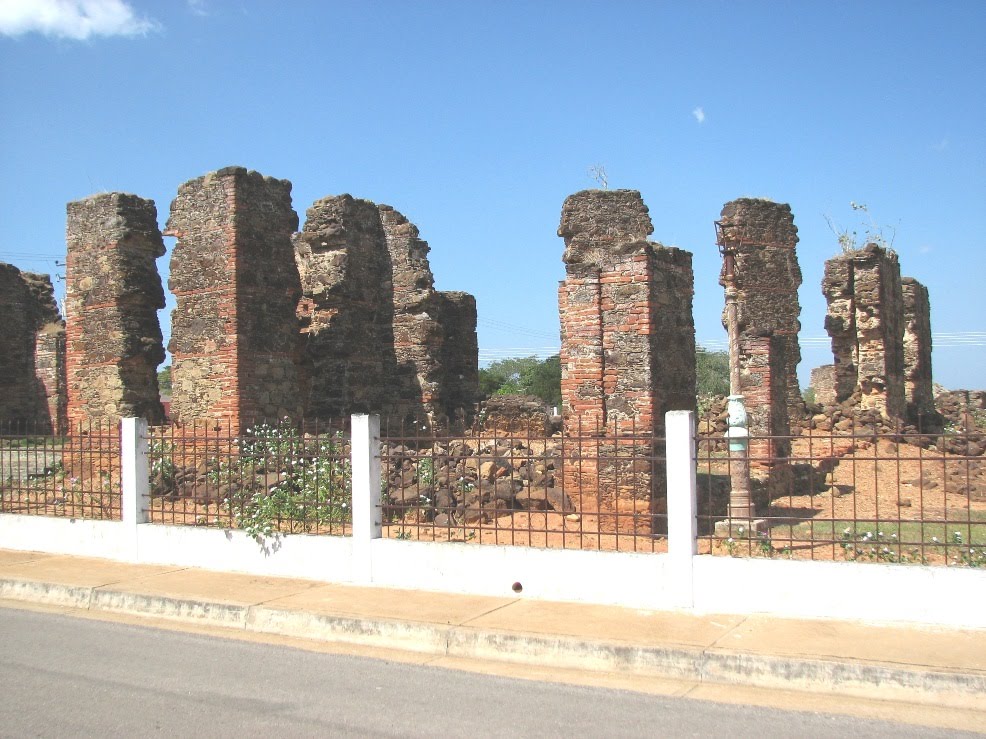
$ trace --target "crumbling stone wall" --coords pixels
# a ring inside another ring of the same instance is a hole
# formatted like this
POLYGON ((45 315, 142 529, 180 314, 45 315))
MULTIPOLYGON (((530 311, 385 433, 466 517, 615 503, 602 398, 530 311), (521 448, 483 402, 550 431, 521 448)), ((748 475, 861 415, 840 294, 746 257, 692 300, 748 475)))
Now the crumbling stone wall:
POLYGON ((476 405, 479 399, 479 375, 477 321, 478 315, 475 297, 468 293, 457 291, 441 291, 436 294, 441 308, 439 313, 444 334, 442 345, 441 362, 444 369, 444 390, 442 396, 444 400, 444 411, 452 429, 462 429, 468 427, 473 421, 476 405))
POLYGON ((178 238, 172 254, 169 286, 178 300, 172 315, 172 417, 181 422, 205 418, 225 422, 235 431, 258 420, 300 417, 302 412, 301 381, 298 368, 300 350, 296 313, 301 287, 291 238, 299 223, 291 202, 291 183, 239 167, 228 167, 184 183, 173 202, 165 234, 178 238))
POLYGON ((155 423, 163 421, 156 371, 165 356, 157 313, 166 303, 155 259, 165 253, 154 202, 125 193, 101 193, 67 205, 66 326, 66 365, 69 421, 73 423, 140 415, 155 423))
POLYGON ((0 262, 0 347, 0 420, 26 426, 41 431, 61 431, 65 425, 64 325, 59 314, 50 277, 45 275, 23 272, 13 265, 0 262))
POLYGON ((830 364, 820 366, 812 369, 811 373, 810 382, 811 387, 814 392, 815 403, 819 405, 833 405, 836 401, 836 391, 835 387, 836 377, 836 366, 830 364))
POLYGON ((569 491, 584 491, 598 488, 599 506, 621 509, 620 498, 635 497, 634 488, 641 485, 650 490, 651 512, 663 511, 663 470, 644 461, 657 455, 659 444, 640 442, 639 436, 663 437, 665 411, 695 408, 695 345, 692 312, 693 279, 690 253, 646 241, 653 230, 648 210, 637 190, 592 190, 573 194, 564 202, 558 234, 565 239, 566 280, 560 284, 562 398, 565 434, 582 437, 581 458, 567 461, 564 475, 569 491), (624 442, 610 439, 592 446, 584 437, 633 437, 624 442))
POLYGON ((434 289, 434 281, 427 255, 430 249, 428 243, 420 238, 418 228, 399 212, 387 205, 379 205, 378 209, 392 270, 393 346, 397 367, 395 377, 395 411, 398 417, 433 428, 446 426, 443 392, 444 388, 441 355, 445 337, 441 320, 442 309, 434 289))
POLYGON ((932 377, 932 339, 930 315, 930 302, 928 288, 912 277, 903 277, 901 281, 904 315, 903 355, 904 363, 904 390, 907 418, 912 423, 926 430, 930 422, 936 429, 940 424, 935 407, 932 377))
MULTIPOLYGON (((735 250, 735 283, 738 293, 738 313, 740 328, 740 365, 742 373, 749 373, 751 363, 763 364, 762 352, 767 345, 773 358, 770 364, 780 361, 775 367, 777 376, 773 379, 774 395, 768 397, 759 392, 757 403, 766 403, 764 411, 751 406, 752 399, 746 398, 748 411, 754 416, 763 415, 767 426, 775 430, 771 433, 789 434, 792 426, 798 426, 805 416, 805 408, 797 375, 797 367, 801 358, 798 334, 800 330, 798 289, 803 281, 796 253, 798 237, 790 205, 762 199, 741 198, 724 204, 719 221, 722 241, 735 250), (773 343, 759 341, 766 336, 775 336, 773 343)), ((742 394, 749 395, 744 385, 742 394)))
POLYGON ((862 411, 878 411, 884 419, 903 419, 905 415, 904 386, 904 354, 903 350, 904 316, 900 271, 896 254, 875 244, 870 244, 862 249, 839 255, 827 261, 822 285, 828 304, 825 326, 832 340, 836 378, 836 400, 840 403, 851 401, 862 411))
POLYGON ((295 254, 304 290, 298 309, 311 374, 307 394, 309 415, 331 417, 357 411, 381 413, 392 430, 413 423, 435 431, 470 423, 478 390, 478 353, 475 298, 465 293, 436 291, 427 255, 430 249, 413 223, 392 207, 345 195, 323 198, 309 208, 303 231, 295 236, 295 254))
POLYGON ((379 210, 375 204, 346 194, 319 199, 308 209, 304 229, 294 237, 295 256, 301 277, 303 297, 299 307, 310 375, 306 401, 309 416, 319 418, 337 418, 352 412, 380 412, 393 422, 388 411, 396 406, 397 394, 394 379, 397 375, 397 361, 394 346, 394 302, 393 269, 379 210))

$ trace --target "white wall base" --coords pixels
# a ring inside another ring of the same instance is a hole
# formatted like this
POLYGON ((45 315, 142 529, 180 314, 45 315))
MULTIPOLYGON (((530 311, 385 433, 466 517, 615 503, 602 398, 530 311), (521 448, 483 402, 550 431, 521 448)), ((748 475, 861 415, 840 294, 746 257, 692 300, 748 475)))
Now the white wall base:
POLYGON ((356 583, 386 587, 603 604, 653 610, 690 609, 700 613, 765 614, 782 617, 829 618, 986 629, 986 570, 875 563, 819 562, 735 558, 704 555, 681 560, 666 554, 639 554, 373 539, 366 548, 370 561, 363 563, 350 538, 291 534, 263 548, 243 531, 190 527, 0 514, 0 548, 93 557, 147 564, 167 564, 266 576, 302 578, 325 582, 356 583))

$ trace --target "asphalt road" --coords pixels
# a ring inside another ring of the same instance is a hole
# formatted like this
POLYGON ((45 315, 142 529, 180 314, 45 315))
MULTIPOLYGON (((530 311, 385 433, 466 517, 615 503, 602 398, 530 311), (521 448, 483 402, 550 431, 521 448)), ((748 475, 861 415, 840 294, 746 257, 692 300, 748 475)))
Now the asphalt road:
POLYGON ((338 655, 33 612, 0 608, 0 737, 129 736, 148 735, 230 737, 260 736, 601 737, 727 736, 732 737, 959 737, 960 733, 863 719, 650 696, 624 691, 544 683, 338 655))

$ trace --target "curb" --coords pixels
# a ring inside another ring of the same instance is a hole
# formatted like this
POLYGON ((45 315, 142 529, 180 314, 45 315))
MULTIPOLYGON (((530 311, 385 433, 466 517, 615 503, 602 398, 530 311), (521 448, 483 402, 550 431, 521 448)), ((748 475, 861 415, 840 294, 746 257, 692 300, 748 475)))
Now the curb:
POLYGON ((0 599, 211 625, 230 629, 452 657, 600 672, 610 672, 711 683, 806 691, 980 710, 986 687, 986 673, 909 665, 896 665, 835 658, 798 657, 683 646, 644 646, 575 637, 477 629, 469 626, 334 615, 256 605, 244 605, 126 592, 107 586, 78 586, 0 578, 0 599))

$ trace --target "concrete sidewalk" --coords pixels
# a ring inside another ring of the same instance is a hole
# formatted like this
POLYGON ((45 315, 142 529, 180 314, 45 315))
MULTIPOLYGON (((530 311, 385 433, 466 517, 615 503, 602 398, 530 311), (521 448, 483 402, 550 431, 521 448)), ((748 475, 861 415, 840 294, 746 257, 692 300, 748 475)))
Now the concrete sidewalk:
POLYGON ((850 697, 918 706, 918 714, 962 717, 955 728, 986 728, 986 631, 943 629, 726 615, 704 616, 514 598, 471 596, 330 584, 303 580, 267 578, 179 567, 136 565, 98 559, 0 550, 0 606, 34 605, 98 617, 138 616, 145 623, 217 628, 229 634, 296 639, 312 644, 350 645, 415 655, 423 661, 486 671, 517 672, 533 678, 553 669, 620 678, 614 685, 636 689, 654 678, 691 686, 733 686, 815 696, 850 697))

